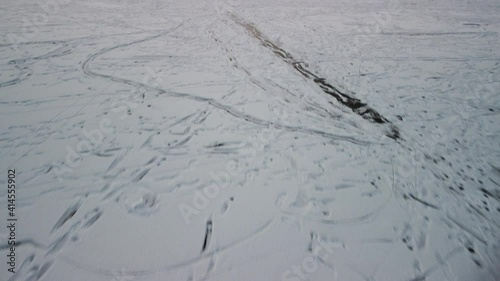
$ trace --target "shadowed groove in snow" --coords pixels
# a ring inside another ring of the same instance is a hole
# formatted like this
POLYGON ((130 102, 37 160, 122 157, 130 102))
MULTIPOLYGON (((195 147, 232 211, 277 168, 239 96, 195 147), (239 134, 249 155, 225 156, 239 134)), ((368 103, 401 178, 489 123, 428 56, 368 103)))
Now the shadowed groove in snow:
POLYGON ((249 23, 245 23, 232 13, 231 18, 238 24, 243 27, 264 46, 272 50, 274 54, 290 65, 304 77, 311 80, 315 83, 327 94, 335 98, 337 101, 365 119, 378 124, 389 124, 388 132, 385 134, 391 138, 396 140, 400 138, 400 134, 398 128, 394 125, 391 122, 365 103, 344 93, 326 81, 326 79, 318 76, 307 69, 306 64, 302 61, 296 60, 292 55, 276 45, 262 34, 256 27, 249 23))

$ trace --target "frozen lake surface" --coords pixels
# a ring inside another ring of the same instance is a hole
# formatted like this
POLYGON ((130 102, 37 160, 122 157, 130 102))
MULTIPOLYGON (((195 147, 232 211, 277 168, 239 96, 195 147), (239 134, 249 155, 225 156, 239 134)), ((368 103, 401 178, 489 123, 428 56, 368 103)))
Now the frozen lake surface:
POLYGON ((15 169, 16 273, 9 272, 5 257, 11 252, 8 228, 0 228, 1 280, 57 281, 226 280, 452 281, 500 281, 500 2, 496 0, 333 0, 290 1, 190 0, 185 1, 155 0, 77 0, 5 1, 0 1, 0 146, 2 223, 7 223, 8 169, 15 169))

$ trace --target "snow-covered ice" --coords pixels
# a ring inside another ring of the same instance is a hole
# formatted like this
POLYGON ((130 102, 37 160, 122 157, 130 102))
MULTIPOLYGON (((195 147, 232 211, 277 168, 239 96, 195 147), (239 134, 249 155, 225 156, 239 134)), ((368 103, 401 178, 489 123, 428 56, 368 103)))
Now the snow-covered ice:
POLYGON ((97 281, 182 280, 295 280, 383 281, 500 280, 500 2, 496 0, 311 0, 307 1, 171 0, 22 0, 0 2, 0 146, 2 223, 7 223, 7 169, 16 170, 16 273, 8 272, 9 230, 3 226, 0 231, 0 280, 97 281))

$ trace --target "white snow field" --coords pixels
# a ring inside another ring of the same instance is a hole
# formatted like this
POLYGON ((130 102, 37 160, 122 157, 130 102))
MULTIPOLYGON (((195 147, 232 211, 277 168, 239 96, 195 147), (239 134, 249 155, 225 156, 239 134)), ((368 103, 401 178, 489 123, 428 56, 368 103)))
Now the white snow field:
POLYGON ((308 280, 343 281, 500 281, 500 0, 254 0, 135 0, 72 0, 0 1, 0 156, 1 176, 0 280, 93 281, 308 280), (8 170, 15 170, 15 187, 8 188, 8 170), (16 219, 14 231, 8 228, 11 218, 16 219), (15 201, 7 196, 15 189, 15 201))

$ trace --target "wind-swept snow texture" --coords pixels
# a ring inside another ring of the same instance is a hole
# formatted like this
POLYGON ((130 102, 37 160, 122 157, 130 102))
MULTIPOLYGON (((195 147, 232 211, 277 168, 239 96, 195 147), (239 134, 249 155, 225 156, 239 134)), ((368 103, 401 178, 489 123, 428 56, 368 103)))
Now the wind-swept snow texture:
POLYGON ((0 5, 0 191, 2 223, 6 223, 7 169, 16 169, 16 273, 7 272, 8 228, 0 228, 1 280, 92 281, 192 280, 266 280, 385 281, 500 280, 500 2, 496 0, 335 0, 331 1, 149 0, 75 0, 3 1, 0 5))

